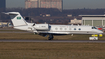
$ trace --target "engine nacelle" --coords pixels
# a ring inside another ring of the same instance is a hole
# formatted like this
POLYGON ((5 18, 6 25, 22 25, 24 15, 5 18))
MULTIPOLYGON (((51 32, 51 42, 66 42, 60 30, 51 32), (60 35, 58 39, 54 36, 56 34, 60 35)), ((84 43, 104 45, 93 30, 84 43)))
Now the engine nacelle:
POLYGON ((34 28, 37 30, 49 30, 49 24, 35 24, 34 28))

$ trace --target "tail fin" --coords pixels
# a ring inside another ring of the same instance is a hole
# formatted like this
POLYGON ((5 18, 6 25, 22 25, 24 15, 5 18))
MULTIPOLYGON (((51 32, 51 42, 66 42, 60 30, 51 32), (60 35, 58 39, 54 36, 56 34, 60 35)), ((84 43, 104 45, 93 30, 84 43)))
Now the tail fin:
POLYGON ((19 12, 9 12, 4 14, 10 15, 11 19, 12 22, 15 27, 18 26, 26 26, 27 24, 27 23, 24 19, 20 14, 19 12))

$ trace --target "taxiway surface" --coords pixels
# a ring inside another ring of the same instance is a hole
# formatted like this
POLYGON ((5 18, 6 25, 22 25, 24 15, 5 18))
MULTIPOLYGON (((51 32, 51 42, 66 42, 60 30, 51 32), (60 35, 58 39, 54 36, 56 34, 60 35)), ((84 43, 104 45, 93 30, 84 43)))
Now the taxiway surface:
POLYGON ((104 39, 103 41, 101 40, 94 41, 86 40, 8 40, 4 39, 6 40, 0 40, 0 42, 55 42, 56 44, 56 42, 60 43, 64 43, 68 42, 73 43, 105 43, 104 39))

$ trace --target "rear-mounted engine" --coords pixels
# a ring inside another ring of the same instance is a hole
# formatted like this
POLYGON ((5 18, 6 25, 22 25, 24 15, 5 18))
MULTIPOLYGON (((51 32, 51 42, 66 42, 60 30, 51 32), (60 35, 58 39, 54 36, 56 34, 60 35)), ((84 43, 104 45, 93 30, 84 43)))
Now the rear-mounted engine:
POLYGON ((49 24, 35 24, 34 28, 37 30, 49 30, 49 24))

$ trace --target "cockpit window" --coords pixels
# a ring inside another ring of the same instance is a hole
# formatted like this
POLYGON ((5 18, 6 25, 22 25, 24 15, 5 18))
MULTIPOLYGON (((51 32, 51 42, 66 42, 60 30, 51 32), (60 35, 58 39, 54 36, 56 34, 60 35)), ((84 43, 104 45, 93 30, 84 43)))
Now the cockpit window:
POLYGON ((96 27, 92 27, 92 29, 98 29, 96 27))

